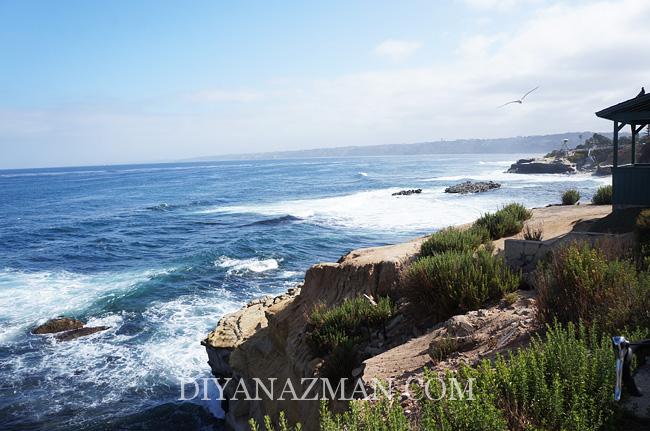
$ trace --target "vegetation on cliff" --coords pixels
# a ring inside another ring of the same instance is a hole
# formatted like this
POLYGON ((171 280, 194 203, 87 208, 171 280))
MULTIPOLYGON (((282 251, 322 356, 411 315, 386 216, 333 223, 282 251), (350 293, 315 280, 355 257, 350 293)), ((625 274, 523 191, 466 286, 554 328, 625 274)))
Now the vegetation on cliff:
POLYGON ((359 357, 358 344, 371 338, 373 330, 383 327, 386 321, 392 317, 394 310, 394 305, 388 297, 382 297, 375 303, 364 296, 344 300, 340 305, 330 308, 320 305, 314 308, 309 317, 307 342, 315 355, 324 358, 323 376, 332 379, 351 378, 352 370, 359 364, 359 357))
POLYGON ((489 232, 490 238, 494 240, 519 233, 523 228, 523 223, 531 217, 531 212, 522 205, 517 203, 512 203, 493 213, 486 213, 474 223, 474 227, 486 229, 489 232))
POLYGON ((454 251, 444 252, 421 258, 409 267, 405 276, 405 295, 416 308, 435 322, 443 321, 451 316, 480 308, 486 301, 500 298, 506 293, 516 290, 520 283, 519 275, 510 270, 503 259, 495 256, 488 250, 478 250, 477 252, 467 251, 460 252, 454 251))
POLYGON ((605 185, 607 186, 602 186, 598 188, 595 194, 592 199, 592 203, 595 205, 612 205, 612 185, 605 185))
POLYGON ((563 205, 575 205, 580 199, 580 193, 575 189, 569 189, 565 191, 564 191, 561 198, 562 204, 563 205))

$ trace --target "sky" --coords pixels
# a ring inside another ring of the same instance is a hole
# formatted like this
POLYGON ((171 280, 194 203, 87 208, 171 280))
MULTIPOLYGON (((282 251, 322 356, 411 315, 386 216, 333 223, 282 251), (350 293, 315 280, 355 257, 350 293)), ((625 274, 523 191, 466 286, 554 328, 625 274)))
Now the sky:
POLYGON ((392 144, 470 138, 491 138, 589 130, 610 131, 611 125, 593 112, 636 95, 642 85, 649 85, 650 58, 644 48, 650 39, 650 2, 646 0, 556 1, 535 0, 359 1, 262 1, 256 2, 131 0, 96 1, 0 0, 0 168, 13 168, 172 161, 215 155, 357 145, 392 144), (538 87, 521 105, 498 106, 538 87))

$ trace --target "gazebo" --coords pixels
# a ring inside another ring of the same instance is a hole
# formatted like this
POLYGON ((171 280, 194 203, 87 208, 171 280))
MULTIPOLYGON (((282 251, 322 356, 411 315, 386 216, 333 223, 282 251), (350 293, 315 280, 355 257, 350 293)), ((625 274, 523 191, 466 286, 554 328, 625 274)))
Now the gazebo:
POLYGON ((597 112, 596 116, 614 121, 613 134, 613 143, 614 147, 612 173, 612 202, 615 209, 644 206, 650 207, 650 163, 637 163, 636 150, 638 133, 650 123, 650 94, 646 94, 643 88, 637 97, 622 102, 597 112), (630 125, 631 135, 631 159, 629 164, 619 165, 619 133, 626 125, 630 125))

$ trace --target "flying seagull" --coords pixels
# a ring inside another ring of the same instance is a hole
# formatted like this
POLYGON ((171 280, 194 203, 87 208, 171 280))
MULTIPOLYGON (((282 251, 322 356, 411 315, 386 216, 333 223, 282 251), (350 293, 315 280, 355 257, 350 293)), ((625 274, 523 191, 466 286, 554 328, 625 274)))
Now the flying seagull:
POLYGON ((525 98, 530 94, 539 88, 539 86, 537 86, 523 95, 520 99, 511 101, 504 104, 498 107, 499 108, 501 108, 507 105, 515 103, 522 104, 525 98))

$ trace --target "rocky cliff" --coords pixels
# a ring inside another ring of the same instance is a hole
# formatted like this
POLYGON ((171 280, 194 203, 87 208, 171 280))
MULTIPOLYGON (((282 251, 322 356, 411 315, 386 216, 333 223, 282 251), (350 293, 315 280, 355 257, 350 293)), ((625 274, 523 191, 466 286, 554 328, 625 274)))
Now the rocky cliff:
MULTIPOLYGON (((315 265, 307 271, 303 285, 275 298, 268 297, 253 301, 237 312, 224 316, 219 322, 216 328, 203 342, 208 354, 210 366, 215 377, 233 379, 224 392, 227 398, 232 398, 237 385, 232 382, 242 379, 253 387, 252 378, 268 379, 275 378, 279 381, 291 380, 296 388, 301 387, 301 379, 316 376, 323 361, 313 356, 304 340, 308 316, 314 306, 320 303, 331 306, 340 303, 345 299, 365 294, 371 297, 388 296, 398 296, 400 268, 419 250, 421 238, 407 243, 391 246, 356 250, 341 258, 338 263, 324 263, 315 265)), ((290 421, 302 423, 306 429, 317 429, 319 405, 317 401, 292 402, 288 401, 272 401, 261 397, 260 401, 232 400, 225 404, 227 424, 234 430, 248 429, 247 420, 253 418, 260 422, 265 414, 275 418, 283 410, 290 421)), ((274 387, 274 399, 280 398, 283 387, 278 385, 274 387)))

